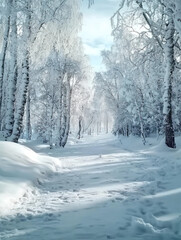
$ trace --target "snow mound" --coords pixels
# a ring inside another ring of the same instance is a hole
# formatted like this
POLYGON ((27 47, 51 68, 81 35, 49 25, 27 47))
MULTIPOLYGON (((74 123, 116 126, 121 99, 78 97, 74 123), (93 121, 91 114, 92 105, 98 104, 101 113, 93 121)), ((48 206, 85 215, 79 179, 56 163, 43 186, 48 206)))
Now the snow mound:
POLYGON ((43 179, 46 175, 58 170, 61 166, 60 160, 53 158, 40 156, 30 149, 22 145, 10 142, 5 142, 1 141, 0 144, 0 215, 5 215, 9 213, 12 208, 18 201, 22 196, 28 196, 28 197, 34 193, 34 187, 38 185, 43 179))

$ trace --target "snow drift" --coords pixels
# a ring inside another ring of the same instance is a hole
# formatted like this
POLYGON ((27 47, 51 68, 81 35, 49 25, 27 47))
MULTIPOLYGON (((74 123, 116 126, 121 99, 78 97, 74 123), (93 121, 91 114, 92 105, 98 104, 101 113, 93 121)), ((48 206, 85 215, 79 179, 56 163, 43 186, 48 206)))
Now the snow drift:
POLYGON ((22 145, 10 142, 5 142, 1 141, 0 144, 0 215, 4 215, 9 213, 11 209, 18 201, 20 197, 29 195, 33 195, 35 191, 35 187, 44 179, 46 175, 52 172, 57 171, 57 169, 61 167, 60 161, 57 159, 48 157, 40 156, 30 149, 22 145))

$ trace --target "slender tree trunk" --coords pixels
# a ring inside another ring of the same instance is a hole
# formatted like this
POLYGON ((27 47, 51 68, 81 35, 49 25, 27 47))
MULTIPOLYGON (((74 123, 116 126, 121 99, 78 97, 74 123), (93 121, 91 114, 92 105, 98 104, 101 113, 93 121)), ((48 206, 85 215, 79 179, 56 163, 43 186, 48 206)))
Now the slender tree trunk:
POLYGON ((62 122, 61 126, 60 141, 60 147, 62 147, 63 137, 64 139, 66 126, 67 118, 67 102, 66 100, 67 96, 66 83, 64 83, 62 87, 62 91, 63 89, 62 94, 63 92, 62 99, 62 122))
POLYGON ((71 77, 69 76, 67 77, 66 92, 66 117, 65 126, 65 130, 62 141, 62 147, 65 147, 66 144, 68 139, 70 127, 70 116, 71 100, 71 92, 70 81, 71 77))
POLYGON ((108 114, 106 112, 105 119, 105 126, 106 134, 108 134, 109 130, 109 123, 108 114))
POLYGON ((31 1, 27 1, 26 6, 26 19, 24 31, 24 40, 26 45, 25 48, 24 58, 22 66, 22 91, 19 104, 17 108, 17 112, 15 116, 15 121, 11 138, 12 141, 17 142, 21 134, 23 123, 23 118, 25 110, 25 106, 27 98, 27 94, 29 85, 29 69, 30 55, 29 48, 31 32, 31 1))
POLYGON ((10 14, 11 10, 12 0, 8 0, 10 1, 7 1, 7 16, 5 24, 4 36, 3 40, 2 49, 0 56, 0 132, 2 128, 2 114, 3 114, 2 110, 3 92, 4 73, 5 69, 5 61, 8 44, 8 41, 10 29, 10 14))
POLYGON ((51 105, 50 114, 50 118, 49 133, 49 144, 51 150, 53 147, 53 119, 54 105, 55 90, 55 86, 53 84, 52 89, 52 94, 51 105))
POLYGON ((78 123, 79 127, 77 137, 79 140, 81 137, 82 123, 82 116, 80 116, 79 119, 78 123))
POLYGON ((29 88, 27 96, 26 109, 26 140, 31 140, 31 122, 30 118, 31 120, 30 107, 30 90, 29 88))
POLYGON ((61 133, 62 135, 62 124, 63 118, 62 120, 63 114, 63 81, 65 77, 65 72, 63 69, 63 73, 61 75, 59 81, 60 79, 59 86, 59 104, 58 109, 59 107, 58 112, 58 121, 57 128, 58 128, 57 132, 57 136, 56 145, 60 147, 61 147, 62 138, 61 133))
POLYGON ((173 74, 175 66, 174 51, 174 34, 175 30, 172 11, 169 7, 167 10, 168 16, 168 22, 166 28, 166 32, 165 39, 166 37, 165 49, 165 53, 166 69, 164 81, 165 86, 164 99, 164 108, 163 112, 164 116, 165 134, 165 143, 168 147, 172 148, 176 148, 174 132, 173 126, 172 115, 172 90, 173 74))
MULTIPOLYGON (((17 15, 15 10, 14 10, 11 15, 10 21, 11 29, 10 39, 11 39, 10 45, 11 55, 10 70, 9 74, 8 83, 7 102, 6 116, 5 123, 5 137, 6 141, 11 135, 13 130, 14 121, 14 119, 15 105, 14 107, 15 102, 15 98, 17 79, 17 33, 17 15)), ((16 10, 16 0, 14 0, 13 2, 13 6, 16 10)))
POLYGON ((145 135, 144 124, 142 114, 141 107, 139 107, 137 101, 135 101, 138 113, 140 124, 141 135, 142 141, 145 146, 146 142, 146 138, 145 135))
POLYGON ((61 146, 61 139, 62 123, 62 85, 59 90, 59 102, 58 117, 57 131, 57 135, 56 146, 61 146))
POLYGON ((25 110, 26 101, 28 89, 29 81, 29 53, 26 53, 27 55, 25 60, 24 61, 22 68, 22 93, 21 97, 17 110, 15 117, 15 122, 14 124, 12 136, 10 138, 12 141, 17 142, 21 134, 23 123, 23 118, 25 110))
POLYGON ((91 127, 88 133, 90 136, 92 132, 91 127))

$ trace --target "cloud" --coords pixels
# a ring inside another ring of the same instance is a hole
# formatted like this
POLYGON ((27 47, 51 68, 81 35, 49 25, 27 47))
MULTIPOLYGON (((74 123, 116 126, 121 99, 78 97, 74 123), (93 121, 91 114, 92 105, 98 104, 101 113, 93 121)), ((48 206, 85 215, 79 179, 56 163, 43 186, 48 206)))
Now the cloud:
POLYGON ((118 1, 116 0, 96 0, 94 5, 90 8, 88 10, 87 5, 87 1, 83 1, 82 9, 83 15, 83 22, 82 31, 80 34, 84 44, 85 52, 91 59, 91 61, 93 65, 97 70, 99 66, 101 67, 102 58, 101 60, 100 52, 104 49, 110 48, 112 44, 113 40, 111 34, 112 29, 111 28, 110 18, 118 8, 118 1))
POLYGON ((81 36, 85 42, 97 42, 112 43, 111 30, 110 22, 108 18, 104 16, 98 15, 90 15, 86 17, 85 18, 83 24, 82 33, 81 31, 81 36))
POLYGON ((95 56, 99 56, 100 54, 100 49, 96 47, 93 47, 87 44, 84 44, 84 50, 87 55, 95 56))

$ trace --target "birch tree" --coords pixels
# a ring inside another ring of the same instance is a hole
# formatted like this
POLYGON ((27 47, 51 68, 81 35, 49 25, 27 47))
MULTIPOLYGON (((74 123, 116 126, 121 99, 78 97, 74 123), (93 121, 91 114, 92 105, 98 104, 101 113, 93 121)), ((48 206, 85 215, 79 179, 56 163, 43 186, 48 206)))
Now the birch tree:
POLYGON ((10 20, 11 29, 10 36, 10 66, 9 70, 8 87, 7 95, 6 99, 7 103, 6 115, 5 124, 5 139, 7 140, 12 134, 14 122, 15 102, 15 98, 17 79, 17 73, 18 75, 17 66, 17 52, 18 48, 17 43, 17 1, 15 0, 12 1, 12 7, 11 5, 12 10, 10 20))
POLYGON ((166 25, 166 32, 165 37, 166 41, 165 46, 165 59, 166 65, 165 80, 164 78, 165 84, 164 103, 164 107, 163 114, 164 112, 165 136, 165 142, 168 147, 174 148, 176 147, 174 133, 172 115, 172 98, 173 92, 172 94, 173 78, 173 74, 175 67, 174 46, 174 34, 175 30, 173 18, 173 13, 171 8, 167 6, 167 17, 168 19, 166 25))
POLYGON ((30 72, 29 74, 30 62, 30 47, 31 27, 31 1, 26 1, 25 4, 25 11, 26 15, 25 16, 25 20, 23 32, 23 40, 25 44, 25 46, 23 50, 23 54, 22 73, 22 90, 19 103, 17 107, 17 111, 15 117, 15 122, 13 126, 13 131, 11 137, 10 137, 12 141, 17 142, 20 137, 23 121, 24 111, 25 113, 25 107, 27 95, 29 84, 30 79, 29 78, 30 72))
MULTIPOLYGON (((4 19, 3 23, 4 27, 4 31, 3 34, 4 36, 2 40, 2 47, 0 55, 0 131, 2 128, 2 118, 3 112, 2 108, 3 102, 3 84, 5 80, 4 81, 5 64, 5 60, 7 52, 8 42, 9 35, 10 29, 10 17, 12 10, 12 0, 8 0, 5 4, 4 10, 4 14, 0 17, 4 19)), ((2 8, 3 10, 3 6, 1 6, 2 8)), ((3 4, 3 3, 4 2, 0 3, 3 4)))
MULTIPOLYGON (((173 100, 173 75, 175 68, 175 58, 174 54, 175 38, 175 30, 176 28, 174 24, 174 20, 178 22, 178 14, 175 15, 173 14, 179 12, 179 4, 176 0, 171 3, 168 1, 135 1, 127 1, 129 7, 132 3, 132 11, 136 13, 141 13, 142 18, 145 22, 145 27, 143 24, 143 33, 146 32, 146 26, 148 26, 151 35, 155 42, 155 46, 157 45, 161 51, 164 56, 166 65, 164 66, 162 62, 162 66, 165 72, 164 83, 165 83, 164 92, 163 110, 165 131, 165 142, 168 147, 175 148, 175 146, 173 120, 172 102, 173 100)), ((120 27, 122 19, 121 14, 121 9, 126 1, 122 1, 120 8, 117 13, 114 14, 112 21, 114 23, 115 16, 118 16, 116 23, 114 26, 115 31, 120 27)))

